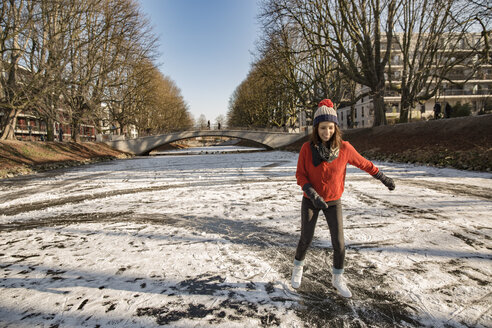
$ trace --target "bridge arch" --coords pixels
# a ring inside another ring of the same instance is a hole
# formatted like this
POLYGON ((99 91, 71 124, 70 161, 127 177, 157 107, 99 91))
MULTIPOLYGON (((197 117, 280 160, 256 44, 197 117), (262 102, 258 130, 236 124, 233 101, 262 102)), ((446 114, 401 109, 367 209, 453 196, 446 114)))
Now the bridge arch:
POLYGON ((138 155, 147 155, 153 150, 163 145, 171 143, 180 140, 206 136, 216 136, 236 138, 252 141, 265 146, 268 149, 274 149, 288 145, 304 137, 305 133, 289 133, 281 132, 259 131, 235 130, 195 130, 191 131, 183 131, 166 134, 142 137, 134 139, 108 141, 105 143, 116 149, 138 155))
MULTIPOLYGON (((270 150, 274 149, 269 146, 250 139, 247 139, 233 136, 221 135, 211 135, 205 137, 227 137, 232 138, 237 140, 238 139, 246 141, 252 145, 249 147, 261 148, 265 148, 266 150, 270 150)), ((160 147, 173 143, 178 143, 181 141, 197 138, 195 137, 187 137, 187 138, 172 140, 168 142, 163 143, 157 146, 153 149, 149 150, 149 153, 160 148, 160 147)))

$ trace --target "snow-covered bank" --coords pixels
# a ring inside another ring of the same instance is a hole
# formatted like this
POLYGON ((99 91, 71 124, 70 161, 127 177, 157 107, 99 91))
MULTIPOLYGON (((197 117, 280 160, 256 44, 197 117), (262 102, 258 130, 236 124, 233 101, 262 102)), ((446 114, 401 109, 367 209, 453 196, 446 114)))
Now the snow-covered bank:
POLYGON ((397 189, 392 192, 363 172, 349 166, 345 193, 343 197, 347 251, 346 276, 355 296, 350 300, 340 298, 330 286, 331 256, 329 233, 326 223, 319 221, 312 249, 308 253, 305 278, 298 293, 288 288, 292 260, 300 229, 299 214, 301 192, 294 179, 297 154, 286 151, 236 154, 148 157, 103 163, 30 177, 22 177, 0 181, 0 324, 9 327, 41 326, 74 327, 114 326, 231 327, 279 326, 284 327, 322 326, 434 326, 438 327, 491 326, 491 278, 491 174, 395 164, 377 163, 385 173, 395 178, 397 189))

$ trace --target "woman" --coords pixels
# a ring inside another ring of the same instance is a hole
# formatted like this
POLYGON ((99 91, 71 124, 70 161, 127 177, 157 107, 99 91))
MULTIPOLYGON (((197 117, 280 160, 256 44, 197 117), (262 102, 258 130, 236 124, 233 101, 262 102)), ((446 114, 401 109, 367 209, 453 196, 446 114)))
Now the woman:
POLYGON ((332 284, 343 297, 351 297, 352 295, 345 283, 343 278, 345 250, 342 212, 340 199, 344 190, 344 186, 347 163, 353 165, 379 179, 390 190, 394 190, 395 185, 392 179, 386 176, 371 162, 360 155, 349 142, 343 141, 338 124, 337 114, 330 99, 324 99, 319 104, 314 116, 312 140, 303 144, 299 155, 296 174, 297 182, 304 192, 301 207, 301 235, 298 244, 295 257, 291 283, 293 288, 299 288, 302 277, 304 261, 307 250, 312 241, 319 211, 322 210, 329 227, 334 254, 333 259, 333 267, 332 284))

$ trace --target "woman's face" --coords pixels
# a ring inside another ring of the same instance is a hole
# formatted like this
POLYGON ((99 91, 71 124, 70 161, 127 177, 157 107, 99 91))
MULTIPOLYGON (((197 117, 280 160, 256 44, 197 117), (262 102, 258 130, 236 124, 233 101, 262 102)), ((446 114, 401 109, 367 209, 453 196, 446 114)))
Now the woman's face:
POLYGON ((335 132, 335 123, 333 122, 324 121, 324 122, 319 123, 318 130, 318 134, 320 138, 324 143, 330 140, 330 139, 333 135, 335 132))

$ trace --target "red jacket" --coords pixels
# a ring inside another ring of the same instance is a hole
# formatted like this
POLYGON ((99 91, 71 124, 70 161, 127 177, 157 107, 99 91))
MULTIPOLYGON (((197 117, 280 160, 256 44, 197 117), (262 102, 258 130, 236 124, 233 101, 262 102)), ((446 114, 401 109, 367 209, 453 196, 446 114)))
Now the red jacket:
MULTIPOLYGON (((344 187, 347 163, 357 167, 372 175, 377 174, 379 170, 372 162, 366 159, 359 154, 350 143, 346 141, 342 141, 338 157, 330 163, 324 161, 319 165, 315 167, 313 163, 312 151, 309 142, 304 143, 300 151, 296 171, 297 184, 302 187, 309 182, 319 195, 326 201, 330 201, 339 199, 344 191, 344 187)), ((305 198, 308 195, 304 194, 305 198)))

